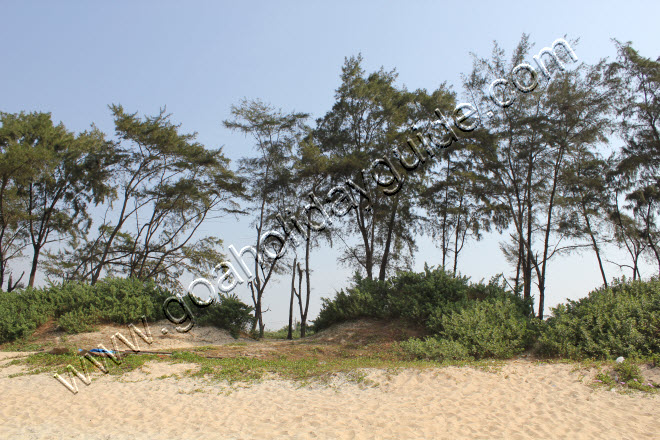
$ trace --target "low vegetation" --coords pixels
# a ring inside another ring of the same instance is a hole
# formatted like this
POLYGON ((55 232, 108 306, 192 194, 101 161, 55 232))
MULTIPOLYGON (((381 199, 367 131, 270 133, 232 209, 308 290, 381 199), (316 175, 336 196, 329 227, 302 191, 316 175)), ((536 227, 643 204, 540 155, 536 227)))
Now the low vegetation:
POLYGON ((648 359, 660 352, 660 281, 654 279, 647 281, 619 281, 606 288, 596 289, 583 299, 562 304, 553 309, 553 317, 544 322, 534 317, 530 304, 512 292, 496 277, 488 283, 470 283, 466 277, 455 277, 440 269, 427 269, 421 273, 403 272, 385 282, 356 278, 354 286, 337 293, 334 299, 325 299, 314 328, 320 330, 342 321, 367 317, 386 319, 402 319, 423 325, 428 333, 424 339, 413 338, 401 344, 402 349, 414 358, 440 360, 494 358, 509 358, 525 351, 534 349, 538 355, 551 357, 613 359, 619 356, 648 359))
MULTIPOLYGON (((7 292, 0 292, 0 343, 4 343, 27 338, 41 325, 53 319, 58 329, 72 334, 93 330, 96 325, 103 323, 125 324, 138 322, 143 315, 150 321, 165 319, 162 306, 166 298, 173 294, 150 281, 141 281, 136 279, 108 278, 91 285, 81 282, 72 282, 40 288, 29 288, 7 292)), ((190 307, 202 323, 230 330, 235 336, 250 325, 253 318, 251 314, 252 309, 233 296, 229 296, 206 308, 190 307)))
POLYGON ((630 389, 647 392, 656 392, 660 389, 660 385, 651 381, 645 380, 639 367, 635 362, 629 360, 625 360, 617 364, 608 372, 601 372, 596 375, 595 383, 612 389, 618 387, 622 389, 630 389))
POLYGON ((234 294, 230 294, 226 296, 221 296, 219 300, 207 307, 199 310, 197 313, 201 315, 199 321, 199 325, 212 325, 223 329, 227 329, 234 338, 238 338, 241 331, 248 331, 255 319, 253 314, 254 308, 245 304, 234 294))
POLYGON ((424 339, 413 339, 401 345, 412 357, 438 360, 481 358, 487 357, 506 358, 522 352, 530 343, 535 327, 531 302, 522 300, 519 296, 507 290, 501 277, 495 277, 488 283, 470 283, 467 277, 454 276, 441 269, 431 269, 427 267, 423 273, 403 272, 385 282, 381 282, 357 278, 353 287, 339 292, 333 300, 325 299, 319 317, 315 322, 315 328, 319 330, 341 321, 365 317, 388 319, 401 319, 424 326, 429 335, 424 339))
POLYGON ((553 309, 553 317, 549 319, 539 338, 542 353, 549 355, 576 358, 615 358, 619 356, 629 357, 648 358, 660 352, 660 280, 655 279, 648 281, 619 281, 609 287, 593 290, 588 296, 577 301, 569 301, 553 309))
MULTIPOLYGON (((438 364, 485 366, 490 368, 501 359, 507 359, 526 351, 551 359, 595 360, 610 370, 599 372, 593 384, 624 390, 656 391, 659 385, 645 380, 638 365, 646 360, 656 367, 660 364, 660 281, 619 281, 606 288, 595 289, 585 298, 556 306, 552 317, 543 322, 534 316, 530 302, 523 300, 497 277, 486 283, 470 283, 466 277, 456 277, 440 269, 427 268, 421 273, 403 272, 384 282, 356 278, 353 286, 324 301, 319 317, 314 323, 315 336, 290 343, 272 342, 276 349, 260 351, 246 343, 203 347, 187 351, 177 351, 170 357, 143 355, 128 356, 122 365, 113 367, 116 374, 137 368, 149 360, 165 360, 196 363, 200 367, 186 374, 236 382, 260 380, 271 374, 304 382, 313 379, 329 380, 338 373, 346 373, 349 380, 364 381, 363 368, 395 369, 405 367, 424 367, 438 364), (345 322, 372 317, 371 325, 345 322), (627 359, 622 363, 613 363, 612 359, 621 355, 627 359)), ((129 279, 106 279, 93 286, 75 283, 41 289, 28 289, 0 295, 0 336, 2 341, 14 340, 12 346, 31 344, 30 334, 42 323, 53 319, 62 330, 73 333, 86 330, 103 321, 119 323, 135 322, 144 314, 151 320, 162 318, 162 302, 170 293, 152 284, 129 279)), ((230 330, 235 337, 254 323, 253 309, 231 295, 206 308, 194 308, 200 325, 213 325, 230 330)), ((28 372, 63 371, 68 364, 79 365, 80 357, 73 353, 52 354, 40 353, 14 362, 28 365, 28 372)), ((285 338, 287 329, 266 333, 267 340, 285 338)))
MULTIPOLYGON (((271 339, 287 339, 288 335, 288 326, 285 325, 281 328, 277 330, 264 332, 264 338, 271 339)), ((301 323, 298 321, 296 321, 295 325, 292 326, 292 339, 297 339, 301 338, 301 323)), ((306 328, 306 336, 312 336, 314 333, 314 328, 306 328)))
POLYGON ((104 322, 113 322, 122 324, 139 321, 141 316, 146 316, 149 321, 162 318, 162 304, 165 298, 170 295, 167 291, 159 288, 152 282, 144 282, 133 279, 110 278, 100 281, 93 286, 86 283, 73 282, 41 288, 29 288, 0 294, 0 342, 6 342, 31 335, 37 327, 53 319, 57 326, 68 333, 77 333, 92 330, 95 325, 104 322))

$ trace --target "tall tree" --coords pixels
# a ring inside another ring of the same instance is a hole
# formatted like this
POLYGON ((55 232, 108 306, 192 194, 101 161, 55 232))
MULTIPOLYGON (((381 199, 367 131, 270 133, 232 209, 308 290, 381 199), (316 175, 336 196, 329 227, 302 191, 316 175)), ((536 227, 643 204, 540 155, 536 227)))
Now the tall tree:
MULTIPOLYGON (((240 174, 244 179, 246 187, 246 200, 254 211, 252 223, 256 233, 254 248, 259 252, 267 247, 276 255, 285 244, 271 238, 270 243, 264 242, 270 227, 278 224, 286 215, 286 206, 290 203, 292 163, 292 151, 303 134, 303 124, 308 114, 294 112, 286 114, 259 100, 243 100, 239 105, 230 107, 232 118, 224 121, 225 127, 251 137, 254 141, 255 156, 240 159, 240 174)), ((254 326, 258 325, 260 336, 264 334, 263 311, 263 296, 269 282, 278 269, 278 258, 265 258, 259 259, 255 258, 253 277, 249 284, 255 309, 255 322, 254 326)))
POLYGON ((298 272, 298 290, 292 285, 292 292, 297 300, 300 317, 300 325, 301 337, 306 337, 307 323, 312 288, 311 283, 311 252, 313 248, 318 247, 323 240, 331 246, 333 243, 332 236, 334 232, 329 219, 324 215, 330 215, 328 206, 323 207, 323 201, 328 193, 331 180, 328 173, 329 160, 321 152, 319 146, 314 143, 312 134, 308 133, 305 139, 299 143, 294 156, 294 170, 292 186, 297 204, 296 216, 302 220, 304 244, 304 266, 299 262, 292 266, 292 278, 295 278, 296 267, 298 272), (305 291, 302 287, 304 274, 305 291), (320 209, 324 209, 326 213, 320 212, 320 209), (306 212, 305 207, 310 207, 306 212), (316 230, 322 226, 322 230, 316 230), (320 206, 315 205, 317 201, 320 206))
POLYGON ((356 201, 355 212, 338 221, 346 236, 358 235, 357 245, 348 242, 340 261, 345 264, 358 267, 368 278, 384 280, 388 273, 411 264, 413 252, 416 248, 415 235, 422 218, 416 209, 418 186, 426 171, 422 162, 430 158, 417 156, 407 151, 406 140, 411 134, 408 130, 412 123, 433 113, 433 107, 429 109, 415 103, 430 103, 443 108, 451 101, 451 95, 442 89, 429 96, 424 90, 410 92, 395 85, 396 71, 387 72, 383 68, 367 75, 362 67, 362 56, 346 58, 342 68, 341 83, 335 94, 335 102, 331 110, 318 120, 314 135, 315 143, 320 146, 322 154, 328 158, 328 168, 333 184, 342 184, 349 181, 361 190, 353 194, 356 201), (373 181, 380 181, 384 185, 374 186, 373 181))
POLYGON ((76 135, 65 128, 63 124, 54 125, 49 113, 22 113, 14 115, 2 114, 2 142, 6 148, 15 148, 21 152, 22 159, 29 161, 30 171, 28 175, 18 170, 14 177, 15 192, 25 216, 23 222, 32 252, 32 259, 28 284, 33 287, 39 264, 40 258, 46 246, 56 240, 69 237, 80 237, 88 229, 90 219, 86 209, 89 203, 99 204, 110 192, 110 184, 105 166, 107 156, 107 144, 102 133, 93 126, 91 130, 76 135))
POLYGON ((575 244, 560 244, 568 237, 558 226, 565 188, 565 168, 569 157, 578 148, 603 142, 608 102, 607 93, 603 91, 602 62, 593 67, 582 65, 571 71, 561 71, 569 58, 567 50, 557 49, 559 62, 555 60, 553 77, 543 81, 540 75, 527 74, 526 78, 517 80, 526 85, 537 83, 536 89, 519 92, 510 84, 495 90, 495 98, 491 97, 489 85, 494 78, 507 78, 524 60, 531 48, 528 37, 524 34, 509 63, 505 59, 504 53, 496 44, 491 59, 475 59, 474 70, 464 83, 468 93, 476 98, 482 108, 490 108, 494 99, 503 104, 491 111, 486 134, 477 137, 475 145, 481 152, 476 156, 483 170, 492 176, 491 190, 494 199, 507 208, 509 218, 513 225, 512 244, 508 249, 518 249, 516 278, 516 289, 522 273, 523 297, 531 297, 532 281, 536 279, 538 290, 538 317, 543 318, 545 292, 549 260, 558 253, 575 249, 575 244))
POLYGON ((23 256, 22 252, 28 244, 28 238, 26 224, 26 215, 22 207, 17 193, 18 185, 22 185, 31 178, 33 171, 30 157, 33 148, 20 142, 12 132, 12 127, 15 123, 16 116, 2 113, 0 117, 2 124, 0 131, 0 288, 2 290, 6 279, 7 285, 5 290, 10 291, 14 289, 25 274, 24 271, 17 281, 12 281, 12 272, 10 268, 10 261, 23 256))
POLYGON ((111 202, 107 206, 96 236, 88 239, 81 246, 74 242, 68 252, 51 256, 51 272, 59 271, 67 278, 87 279, 94 283, 104 274, 118 273, 142 279, 158 279, 170 287, 179 288, 178 278, 185 270, 200 275, 208 267, 220 263, 222 256, 218 250, 221 240, 210 235, 197 239, 197 232, 204 221, 214 216, 238 212, 238 203, 233 199, 241 194, 240 184, 228 167, 229 160, 224 156, 221 149, 212 150, 195 141, 196 134, 182 134, 163 109, 155 116, 140 117, 135 113, 126 113, 122 106, 113 104, 110 108, 114 115, 117 141, 109 145, 113 165, 107 168, 115 184, 111 202))
POLYGON ((564 169, 565 181, 565 192, 563 196, 563 206, 559 226, 560 230, 570 238, 576 240, 587 240, 596 257, 604 286, 608 286, 605 266, 604 246, 612 240, 607 235, 608 226, 611 219, 609 215, 613 209, 612 192, 607 179, 610 165, 607 160, 602 159, 598 153, 589 148, 579 145, 571 154, 564 169))
POLYGON ((615 40, 619 59, 609 65, 609 77, 611 89, 617 95, 616 108, 619 119, 619 130, 625 144, 620 153, 620 159, 616 170, 623 184, 628 207, 639 224, 636 234, 645 242, 645 247, 658 266, 658 272, 660 276, 660 226, 658 222, 660 207, 660 57, 654 61, 640 55, 629 43, 623 44, 615 40))

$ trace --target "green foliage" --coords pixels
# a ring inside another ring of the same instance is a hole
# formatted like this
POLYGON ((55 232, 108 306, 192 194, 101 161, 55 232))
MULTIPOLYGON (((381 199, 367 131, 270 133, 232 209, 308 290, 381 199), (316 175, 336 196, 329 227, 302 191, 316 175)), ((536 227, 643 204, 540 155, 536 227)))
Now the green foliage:
POLYGON ((0 343, 31 335, 36 328, 53 318, 60 328, 70 333, 76 333, 93 329, 94 325, 104 322, 112 322, 122 324, 138 322, 143 316, 152 321, 165 318, 162 312, 162 303, 171 294, 150 281, 143 282, 136 279, 107 278, 93 285, 77 282, 73 282, 36 289, 30 288, 0 294, 0 343))
POLYGON ((28 285, 33 286, 40 256, 47 243, 52 242, 55 237, 75 240, 86 233, 90 223, 87 208, 90 203, 97 204, 111 193, 110 173, 107 166, 109 145, 100 131, 94 127, 77 135, 67 130, 62 123, 54 125, 50 113, 27 113, 9 114, 0 112, 0 179, 2 183, 0 190, 0 284, 7 269, 6 262, 20 254, 18 243, 31 245, 33 252, 28 285), (17 234, 22 228, 39 233, 17 234), (23 227, 16 229, 19 223, 23 227))
POLYGON ((628 358, 622 362, 616 364, 613 370, 617 377, 620 382, 630 382, 635 381, 642 382, 643 378, 639 366, 632 362, 628 358))
POLYGON ((645 380, 638 365, 627 358, 624 362, 617 363, 609 373, 601 372, 596 375, 596 382, 610 387, 617 386, 621 386, 646 392, 653 392, 657 391, 658 384, 645 380))
POLYGON ((404 319, 424 326, 432 337, 425 340, 413 339, 400 345, 406 352, 416 358, 442 360, 460 360, 487 357, 507 358, 519 353, 531 344, 534 335, 538 334, 540 324, 534 324, 531 303, 506 290, 504 285, 496 276, 487 284, 481 283, 471 284, 466 277, 456 277, 440 269, 427 269, 423 273, 402 272, 386 282, 382 282, 356 278, 355 286, 339 292, 333 300, 325 299, 318 319, 314 323, 317 331, 337 322, 365 317, 385 319, 404 319))
MULTIPOLYGON (((271 339, 286 339, 288 335, 288 325, 286 325, 275 331, 264 331, 264 338, 271 339)), ((299 339, 301 336, 301 325, 300 321, 296 321, 293 329, 292 334, 293 339, 299 339)), ((306 328, 306 337, 310 336, 314 334, 313 328, 306 328)))
POLYGON ((227 329, 234 338, 238 338, 241 331, 246 331, 252 324, 255 318, 252 314, 254 308, 245 304, 234 294, 220 297, 220 301, 215 302, 211 305, 203 309, 199 321, 200 325, 212 325, 223 329, 227 329))
POLYGON ((618 281, 608 288, 600 288, 593 291, 585 298, 560 305, 553 309, 554 316, 548 320, 547 327, 540 337, 541 351, 546 354, 578 358, 590 357, 594 358, 635 357, 647 357, 660 352, 660 280, 645 281, 618 281))
POLYGON ((531 341, 529 327, 529 317, 525 316, 512 300, 508 298, 503 299, 499 298, 480 301, 472 301, 464 307, 446 314, 434 314, 430 321, 435 322, 434 327, 441 329, 438 333, 438 337, 458 344, 466 349, 470 356, 477 358, 493 357, 498 358, 509 358, 525 350, 531 341))
POLYGON ((427 338, 423 340, 416 338, 412 338, 407 341, 401 342, 400 345, 403 350, 413 358, 439 361, 450 360, 472 360, 467 348, 458 342, 443 339, 427 338))
POLYGON ((654 353, 651 357, 651 366, 654 368, 660 368, 660 353, 654 353))
POLYGON ((437 318, 454 310, 459 310, 477 300, 509 299, 512 305, 520 315, 531 316, 531 303, 523 300, 505 289, 497 276, 487 284, 480 283, 470 284, 467 277, 453 276, 440 268, 432 269, 427 267, 423 273, 401 272, 387 281, 383 282, 356 277, 355 286, 337 293, 333 300, 324 299, 318 318, 314 322, 314 326, 317 331, 326 328, 335 323, 366 317, 385 319, 402 318, 412 322, 425 325, 430 333, 436 333, 443 328, 437 318))
POLYGON ((95 326, 99 321, 99 313, 96 311, 85 311, 82 309, 77 309, 61 315, 57 321, 59 328, 71 334, 93 331, 95 330, 95 326))
POLYGON ((154 116, 140 116, 136 113, 129 113, 120 105, 111 105, 117 141, 103 145, 102 172, 94 173, 94 185, 110 185, 103 198, 93 199, 96 205, 103 203, 117 208, 114 215, 95 220, 96 230, 72 238, 67 246, 54 253, 48 251, 43 265, 46 273, 58 279, 96 282, 104 274, 118 274, 145 280, 156 280, 160 285, 176 288, 180 287, 178 278, 185 271, 198 275, 208 271, 224 259, 217 250, 222 240, 212 236, 199 236, 199 226, 209 217, 221 214, 234 213, 239 207, 234 197, 241 195, 241 184, 229 167, 229 159, 225 157, 221 149, 208 148, 195 140, 197 134, 182 132, 180 125, 174 123, 164 109, 154 116))

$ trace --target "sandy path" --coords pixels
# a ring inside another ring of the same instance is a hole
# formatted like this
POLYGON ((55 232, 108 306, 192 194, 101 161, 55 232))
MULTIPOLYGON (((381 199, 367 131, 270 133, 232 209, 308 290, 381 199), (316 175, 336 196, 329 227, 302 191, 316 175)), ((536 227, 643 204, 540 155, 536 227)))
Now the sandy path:
POLYGON ((80 393, 73 395, 51 376, 44 374, 11 378, 0 377, 3 404, 0 408, 0 439, 334 439, 429 439, 486 438, 657 439, 660 431, 660 396, 635 395, 629 396, 603 390, 593 390, 579 381, 581 373, 571 372, 571 365, 538 365, 523 361, 511 361, 497 374, 466 368, 449 367, 423 371, 409 370, 390 376, 384 371, 371 371, 368 377, 381 385, 372 387, 338 381, 334 386, 315 385, 301 388, 297 384, 280 380, 270 380, 244 388, 229 389, 226 385, 190 379, 154 379, 165 374, 180 372, 191 366, 152 363, 142 372, 134 372, 119 378, 98 375, 88 387, 79 383, 80 393))

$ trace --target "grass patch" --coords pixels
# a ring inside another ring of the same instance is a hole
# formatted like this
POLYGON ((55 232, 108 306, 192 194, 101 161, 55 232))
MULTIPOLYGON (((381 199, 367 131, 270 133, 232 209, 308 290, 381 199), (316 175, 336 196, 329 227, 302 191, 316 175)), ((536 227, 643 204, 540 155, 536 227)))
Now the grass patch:
POLYGON ((2 345, 0 351, 9 352, 41 351, 45 350, 54 346, 54 342, 50 341, 46 342, 37 342, 35 337, 31 336, 30 337, 22 338, 16 340, 2 345))
POLYGON ((620 391, 635 390, 650 393, 657 393, 660 388, 660 384, 651 381, 645 380, 637 363, 628 359, 623 362, 614 364, 608 371, 599 371, 594 380, 595 385, 609 388, 610 390, 615 389, 620 391))
MULTIPOLYGON (((67 366, 70 365, 82 372, 81 359, 86 365, 87 371, 91 373, 99 371, 93 364, 80 355, 68 354, 58 355, 46 353, 36 353, 23 358, 15 359, 9 362, 8 365, 20 365, 26 367, 27 371, 11 376, 36 374, 45 373, 57 373, 63 376, 67 374, 67 366)), ((108 370, 108 374, 118 376, 135 370, 143 366, 147 361, 164 360, 156 355, 140 354, 142 355, 129 355, 122 358, 120 365, 108 358, 95 358, 102 364, 104 364, 104 359, 108 370)))
POLYGON ((367 356, 355 356, 349 351, 339 350, 338 355, 333 357, 318 357, 313 355, 305 358, 291 358, 282 354, 270 359, 258 359, 250 357, 238 357, 218 359, 209 359, 192 352, 182 351, 173 354, 172 359, 177 362, 193 363, 201 366, 198 371, 186 373, 189 377, 203 377, 233 384, 239 382, 258 382, 271 375, 305 384, 313 382, 327 383, 341 373, 347 381, 367 386, 377 386, 369 380, 364 370, 369 369, 379 369, 395 372, 406 368, 421 369, 437 368, 443 366, 468 366, 490 372, 500 371, 505 362, 494 360, 455 360, 442 362, 419 360, 396 359, 396 352, 375 353, 367 356))
MULTIPOLYGON (((278 330, 272 331, 264 331, 264 339, 287 339, 288 333, 288 326, 284 326, 278 330)), ((292 330, 292 339, 301 339, 301 330, 299 324, 292 330)), ((306 338, 314 334, 313 326, 308 326, 306 330, 306 338)))

